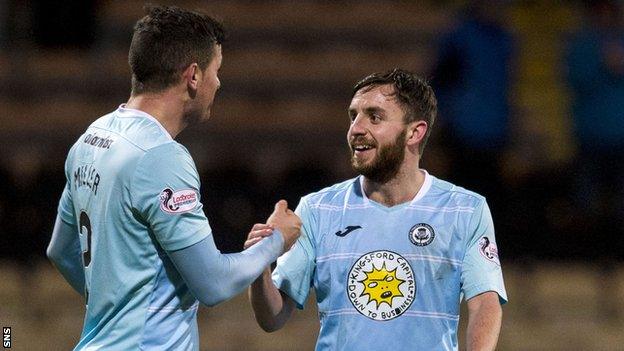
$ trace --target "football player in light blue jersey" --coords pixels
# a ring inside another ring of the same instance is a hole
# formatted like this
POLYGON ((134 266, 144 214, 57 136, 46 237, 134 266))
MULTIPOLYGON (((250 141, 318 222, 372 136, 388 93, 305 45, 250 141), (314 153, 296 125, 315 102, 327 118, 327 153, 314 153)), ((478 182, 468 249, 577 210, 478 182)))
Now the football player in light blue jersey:
MULTIPOLYGON (((269 268, 250 287, 250 297, 258 323, 266 331, 280 330, 296 307, 303 308, 311 287, 315 288, 320 320, 320 333, 315 347, 319 350, 458 350, 457 332, 461 299, 466 299, 469 313, 466 345, 468 350, 493 350, 496 346, 502 318, 501 304, 507 300, 490 212, 483 196, 436 178, 419 167, 419 161, 436 115, 437 103, 431 87, 419 77, 407 71, 397 69, 383 74, 374 74, 357 83, 348 113, 351 123, 347 138, 352 152, 352 165, 360 176, 303 197, 295 211, 303 221, 301 236, 291 250, 279 258, 276 269, 271 273, 269 268)), ((259 235, 251 232, 245 246, 253 245, 259 235)))
POLYGON ((131 97, 127 103, 92 123, 69 151, 65 167, 67 182, 59 204, 58 215, 47 254, 72 287, 86 297, 86 316, 80 340, 74 350, 198 350, 197 302, 214 305, 242 291, 272 262, 298 238, 301 222, 282 199, 266 224, 256 224, 252 230, 255 236, 262 232, 262 242, 238 254, 221 254, 215 246, 211 230, 200 201, 200 180, 193 161, 187 150, 173 139, 187 126, 208 119, 215 94, 220 84, 217 74, 222 60, 221 46, 224 36, 222 25, 206 15, 173 7, 153 7, 136 25, 129 55, 129 61, 133 74, 131 97))

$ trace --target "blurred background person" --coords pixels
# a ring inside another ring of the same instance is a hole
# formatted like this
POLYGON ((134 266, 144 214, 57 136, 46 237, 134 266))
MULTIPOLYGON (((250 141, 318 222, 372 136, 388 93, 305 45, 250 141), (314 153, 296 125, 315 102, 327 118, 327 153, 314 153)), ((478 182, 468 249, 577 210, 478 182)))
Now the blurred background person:
POLYGON ((432 75, 432 83, 439 97, 441 122, 444 141, 442 146, 449 152, 450 162, 449 180, 480 193, 487 197, 494 212, 500 212, 499 204, 503 198, 503 176, 501 170, 502 156, 508 144, 510 135, 510 109, 509 96, 511 88, 511 74, 515 43, 514 38, 504 25, 507 13, 506 2, 498 0, 469 1, 463 13, 448 33, 443 36, 438 45, 438 55, 432 75))
POLYGON ((583 211, 583 216, 586 220, 588 230, 596 233, 593 240, 598 242, 597 246, 602 257, 614 258, 622 255, 624 247, 624 39, 624 25, 622 13, 622 3, 614 0, 593 0, 584 2, 584 24, 580 30, 572 36, 567 47, 566 58, 567 80, 571 93, 573 125, 577 148, 577 154, 574 166, 574 181, 576 206, 583 211))

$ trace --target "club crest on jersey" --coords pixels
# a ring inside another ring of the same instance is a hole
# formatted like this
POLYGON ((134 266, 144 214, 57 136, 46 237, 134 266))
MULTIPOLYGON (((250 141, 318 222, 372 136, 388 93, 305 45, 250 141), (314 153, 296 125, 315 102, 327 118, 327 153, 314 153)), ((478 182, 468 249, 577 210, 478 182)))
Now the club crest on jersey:
POLYGON ((425 246, 429 245, 433 241, 435 237, 435 233, 432 227, 425 223, 418 223, 411 228, 409 232, 409 238, 412 243, 417 246, 425 246))
POLYGON ((198 199, 197 192, 192 189, 187 189, 176 191, 166 187, 160 194, 159 198, 160 200, 160 207, 162 211, 172 214, 188 212, 196 207, 198 203, 198 199))
POLYGON ((367 253, 360 257, 352 266, 347 277, 347 295, 356 310, 361 314, 371 319, 378 321, 390 320, 398 317, 408 310, 414 300, 416 291, 416 285, 412 268, 407 260, 395 252, 381 250, 367 253))
POLYGON ((483 236, 485 237, 480 238, 478 243, 479 247, 479 251, 483 257, 492 262, 498 265, 500 265, 497 246, 495 242, 490 241, 489 237, 483 236))

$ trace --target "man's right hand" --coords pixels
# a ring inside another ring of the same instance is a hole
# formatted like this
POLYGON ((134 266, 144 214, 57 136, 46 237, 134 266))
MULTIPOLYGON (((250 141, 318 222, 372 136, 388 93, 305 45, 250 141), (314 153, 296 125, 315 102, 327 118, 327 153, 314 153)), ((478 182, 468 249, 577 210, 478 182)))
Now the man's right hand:
POLYGON ((288 205, 285 200, 281 200, 276 203, 274 211, 267 220, 267 224, 278 230, 282 233, 284 240, 284 252, 288 251, 299 237, 302 223, 300 219, 292 210, 288 209, 288 205))

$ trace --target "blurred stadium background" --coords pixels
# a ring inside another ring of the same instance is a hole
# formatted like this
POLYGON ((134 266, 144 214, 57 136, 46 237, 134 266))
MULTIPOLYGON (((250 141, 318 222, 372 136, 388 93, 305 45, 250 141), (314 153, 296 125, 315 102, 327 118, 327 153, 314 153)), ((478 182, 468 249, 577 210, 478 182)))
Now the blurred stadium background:
MULTIPOLYGON (((184 131, 178 140, 188 146, 202 176, 202 201, 222 251, 239 251, 251 224, 266 219, 275 200, 285 197, 294 208, 300 196, 354 175, 349 167, 345 138, 348 122, 346 112, 353 83, 367 74, 398 66, 419 72, 430 80, 439 93, 440 114, 422 166, 435 175, 458 183, 487 196, 494 216, 510 302, 505 308, 499 350, 624 350, 624 190, 624 147, 624 105, 605 129, 612 134, 590 138, 598 143, 620 134, 601 149, 578 132, 578 102, 585 98, 570 76, 573 68, 566 57, 576 32, 599 25, 618 9, 617 3, 595 6, 597 2, 532 0, 516 1, 434 1, 308 0, 286 1, 160 1, 202 10, 222 18, 229 32, 221 75, 222 84, 210 123, 184 131), (460 33, 466 17, 495 18, 470 46, 470 33, 460 33), (508 60, 504 72, 476 65, 492 53, 508 60), (457 90, 477 94, 476 105, 457 103, 457 90), (479 120, 479 108, 491 110, 501 106, 502 115, 479 120), (487 41, 488 36, 508 47, 508 52, 487 41)), ((70 350, 79 337, 83 314, 82 300, 44 258, 63 183, 63 161, 70 146, 90 122, 127 100, 130 84, 127 54, 133 23, 143 15, 143 1, 86 0, 82 1, 2 0, 0 8, 0 325, 12 327, 14 350, 70 350)), ((227 350, 312 350, 319 326, 313 302, 280 332, 265 335, 255 323, 244 295, 218 307, 199 311, 202 349, 227 350)), ((614 71, 606 78, 590 74, 583 86, 623 100, 624 29, 610 25, 615 35, 610 52, 614 71)), ((602 124, 604 114, 599 113, 594 123, 602 124)))

